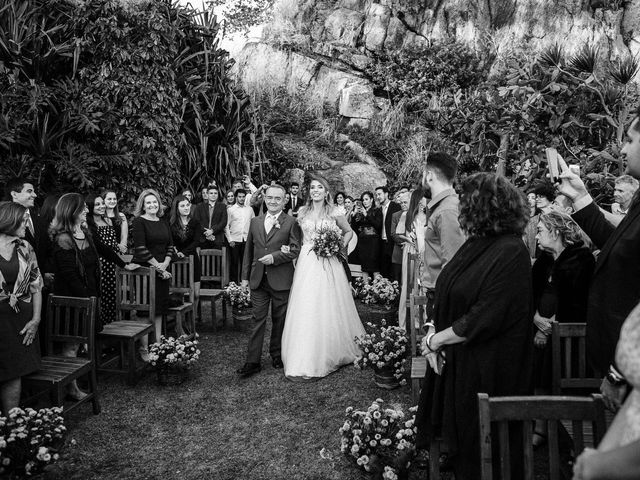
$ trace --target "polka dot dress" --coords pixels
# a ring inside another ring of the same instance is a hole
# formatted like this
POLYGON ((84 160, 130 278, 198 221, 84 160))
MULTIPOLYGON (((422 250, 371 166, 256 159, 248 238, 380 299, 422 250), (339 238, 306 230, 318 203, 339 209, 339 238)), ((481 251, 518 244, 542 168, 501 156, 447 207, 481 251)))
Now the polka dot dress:
MULTIPOLYGON (((100 291, 101 296, 100 301, 100 320, 103 325, 113 322, 116 318, 116 265, 100 257, 101 278, 100 291)), ((97 231, 100 241, 106 246, 112 248, 115 252, 119 252, 116 233, 113 226, 106 225, 102 226, 97 226, 97 231)))

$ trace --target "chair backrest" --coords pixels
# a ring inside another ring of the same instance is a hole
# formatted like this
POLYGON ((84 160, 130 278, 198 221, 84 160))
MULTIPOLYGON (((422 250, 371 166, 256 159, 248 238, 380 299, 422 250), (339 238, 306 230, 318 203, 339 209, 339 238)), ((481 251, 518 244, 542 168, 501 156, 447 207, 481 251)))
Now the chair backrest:
POLYGON ((175 260, 171 264, 171 272, 172 276, 170 289, 171 293, 180 293, 189 295, 189 301, 193 304, 195 300, 194 281, 194 256, 190 254, 190 256, 175 260))
POLYGON ((219 282, 221 288, 229 283, 229 271, 227 259, 226 248, 222 246, 222 249, 200 249, 201 269, 201 282, 219 282))
POLYGON ((424 326, 426 313, 427 297, 413 293, 410 296, 410 314, 407 318, 406 323, 410 333, 411 351, 412 356, 417 356, 417 346, 419 339, 419 335, 420 329, 424 326), (416 320, 418 320, 418 325, 416 325, 416 320))
POLYGON ((595 377, 588 367, 586 359, 586 323, 552 323, 552 394, 557 395, 575 393, 579 390, 583 393, 589 390, 598 391, 602 378, 595 377))
POLYGON ((58 296, 50 294, 47 300, 47 334, 46 349, 47 355, 52 355, 54 351, 54 344, 68 343, 87 344, 89 358, 93 359, 97 301, 95 297, 85 298, 58 296))
POLYGON ((419 254, 410 253, 407 257, 407 267, 402 279, 403 285, 406 285, 406 295, 404 299, 401 299, 401 302, 404 302, 405 308, 410 309, 410 295, 417 292, 417 286, 415 281, 416 277, 416 273, 417 267, 419 263, 419 254))
POLYGON ((606 429, 604 404, 601 395, 586 397, 527 396, 521 397, 490 397, 484 393, 478 393, 480 437, 481 480, 493 480, 492 445, 492 424, 496 424, 499 444, 501 480, 519 479, 534 480, 533 446, 532 441, 535 420, 547 421, 548 427, 549 465, 550 480, 560 480, 560 461, 558 431, 558 421, 571 421, 574 452, 581 452, 584 447, 584 421, 591 425, 593 446, 597 445, 604 435, 606 429), (522 423, 522 431, 524 451, 524 477, 518 472, 511 472, 509 426, 514 422, 522 423))
POLYGON ((145 312, 151 318, 155 317, 156 308, 155 303, 156 281, 156 269, 152 267, 140 267, 135 270, 129 271, 121 268, 117 268, 116 275, 116 285, 117 299, 116 303, 118 320, 122 320, 123 312, 128 311, 145 312))

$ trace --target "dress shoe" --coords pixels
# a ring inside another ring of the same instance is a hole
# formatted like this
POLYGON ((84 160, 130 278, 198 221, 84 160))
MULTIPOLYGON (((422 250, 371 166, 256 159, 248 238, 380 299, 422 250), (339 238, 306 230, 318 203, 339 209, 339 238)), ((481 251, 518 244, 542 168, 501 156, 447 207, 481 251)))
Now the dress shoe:
POLYGON ((277 356, 279 357, 274 357, 272 360, 272 364, 273 368, 280 369, 284 367, 281 357, 277 356))
POLYGON ((243 377, 247 377, 255 374, 261 371, 261 365, 257 363, 245 363, 241 368, 237 370, 238 374, 243 377))

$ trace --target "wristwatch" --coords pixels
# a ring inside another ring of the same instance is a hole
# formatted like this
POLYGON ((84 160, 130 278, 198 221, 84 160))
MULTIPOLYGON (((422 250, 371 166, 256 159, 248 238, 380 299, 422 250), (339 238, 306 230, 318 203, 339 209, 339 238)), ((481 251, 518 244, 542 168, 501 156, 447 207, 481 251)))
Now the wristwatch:
POLYGON ((627 381, 621 376, 615 372, 614 372, 612 368, 610 368, 605 377, 608 382, 612 385, 618 387, 622 386, 627 384, 627 381))

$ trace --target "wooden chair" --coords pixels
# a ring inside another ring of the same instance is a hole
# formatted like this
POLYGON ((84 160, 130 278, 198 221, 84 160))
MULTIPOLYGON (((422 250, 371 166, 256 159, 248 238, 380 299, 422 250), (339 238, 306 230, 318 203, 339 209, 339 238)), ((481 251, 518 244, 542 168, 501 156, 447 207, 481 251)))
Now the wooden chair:
POLYGON ((597 392, 603 379, 589 376, 590 373, 587 366, 586 355, 586 323, 552 323, 552 395, 560 395, 569 393, 578 394, 597 392))
POLYGON ((155 329, 153 323, 135 321, 135 315, 142 312, 150 319, 155 318, 155 286, 156 272, 153 267, 140 267, 133 271, 118 268, 116 272, 117 312, 117 320, 104 326, 103 330, 98 333, 98 352, 101 352, 101 346, 106 342, 110 341, 118 344, 119 355, 106 361, 102 360, 101 355, 98 356, 98 368, 99 372, 116 373, 126 373, 128 384, 135 384, 140 373, 146 368, 146 364, 139 364, 136 360, 136 342, 140 341, 145 335, 150 335, 149 343, 155 340, 155 329), (124 319, 124 312, 130 313, 130 319, 124 319))
POLYGON ((492 424, 496 424, 499 444, 501 479, 506 480, 523 478, 527 480, 534 480, 534 464, 532 439, 535 419, 548 421, 549 467, 550 480, 560 480, 560 461, 558 425, 561 421, 570 421, 573 427, 572 438, 574 446, 573 452, 578 453, 583 450, 585 436, 584 421, 591 425, 593 447, 597 445, 604 435, 606 429, 605 422, 605 408, 601 395, 594 395, 590 397, 564 397, 544 396, 522 397, 497 397, 491 398, 486 394, 478 393, 481 460, 481 480, 493 480, 492 437, 492 424), (511 473, 509 427, 511 422, 523 423, 522 431, 524 450, 524 477, 521 477, 519 472, 511 473))
POLYGON ((220 249, 200 249, 201 268, 201 284, 208 282, 217 283, 219 288, 201 288, 200 293, 201 304, 203 299, 211 299, 211 305, 213 327, 215 327, 217 318, 216 309, 216 302, 220 299, 222 306, 223 320, 226 324, 227 318, 227 311, 223 293, 223 287, 229 283, 229 271, 227 261, 226 247, 220 249))
MULTIPOLYGON (((188 295, 188 301, 179 306, 169 308, 170 313, 175 315, 176 325, 176 334, 179 336, 185 334, 184 325, 189 323, 188 330, 190 334, 195 334, 195 314, 194 309, 195 305, 194 278, 194 257, 190 255, 191 256, 176 260, 171 263, 171 275, 172 273, 170 292, 184 296, 188 295)), ((168 322, 166 317, 163 317, 164 331, 166 335, 168 331, 168 322)))
POLYGON ((411 365, 411 391, 412 405, 416 405, 418 402, 421 385, 426 373, 427 365, 427 360, 425 356, 418 354, 418 345, 422 338, 421 330, 424 325, 424 320, 427 301, 427 296, 412 294, 410 298, 410 316, 407 321, 410 323, 411 365), (414 326, 416 317, 420 319, 419 327, 414 326))
POLYGON ((67 386, 73 381, 84 375, 88 376, 89 392, 83 399, 76 401, 70 406, 64 409, 65 414, 71 411, 83 403, 91 401, 94 414, 100 414, 101 408, 98 398, 96 374, 94 335, 97 302, 95 297, 87 298, 63 297, 50 294, 47 301, 47 328, 46 355, 41 358, 41 368, 36 372, 22 377, 23 387, 31 387, 35 390, 41 390, 44 386, 52 395, 53 403, 57 406, 64 406, 67 386), (66 343, 83 344, 87 346, 87 358, 81 357, 66 357, 54 354, 54 345, 60 346, 66 343))

